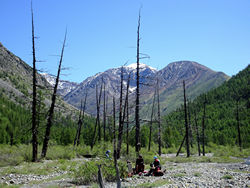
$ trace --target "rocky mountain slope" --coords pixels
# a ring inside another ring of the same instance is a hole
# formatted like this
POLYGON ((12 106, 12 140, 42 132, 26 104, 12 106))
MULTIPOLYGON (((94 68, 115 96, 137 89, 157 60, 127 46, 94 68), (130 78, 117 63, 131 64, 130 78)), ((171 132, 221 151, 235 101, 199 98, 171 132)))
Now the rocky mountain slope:
MULTIPOLYGON (((78 86, 78 83, 74 82, 72 82, 64 80, 60 80, 58 86, 58 94, 61 94, 59 95, 64 96, 69 93, 73 90, 78 86)), ((46 73, 41 73, 41 74, 47 81, 52 86, 54 86, 56 81, 56 77, 53 75, 46 73)))
MULTIPOLYGON (((163 113, 167 113, 173 110, 182 103, 182 83, 185 79, 187 88, 187 92, 189 99, 193 99, 200 94, 218 86, 230 77, 221 72, 216 72, 204 66, 192 61, 179 61, 171 63, 161 70, 158 71, 153 68, 141 63, 140 68, 140 72, 141 78, 140 83, 142 83, 140 87, 141 103, 141 113, 146 117, 153 100, 152 101, 155 88, 155 81, 158 76, 160 86, 160 93, 161 109, 163 113)), ((94 76, 88 78, 81 83, 73 90, 64 97, 64 100, 73 105, 79 108, 81 99, 83 99, 85 92, 88 91, 87 113, 96 114, 96 87, 97 85, 99 90, 103 79, 106 91, 106 95, 110 102, 108 103, 110 104, 112 96, 119 97, 120 89, 120 83, 121 67, 107 70, 94 76)), ((130 96, 130 107, 134 104, 135 99, 136 77, 136 63, 128 66, 123 66, 124 74, 124 89, 126 88, 127 80, 129 73, 131 73, 130 96)), ((111 105, 109 105, 110 110, 111 105)))
MULTIPOLYGON (((12 53, 7 49, 0 43, 0 94, 16 102, 27 106, 31 105, 32 89, 32 68, 18 57, 12 53)), ((37 84, 39 88, 43 91, 44 98, 44 102, 47 106, 50 104, 50 100, 52 88, 45 78, 38 73, 37 76, 37 84)), ((70 105, 66 104, 64 101, 59 98, 57 102, 59 106, 63 106, 66 108, 61 112, 65 111, 75 110, 75 108, 70 105)))

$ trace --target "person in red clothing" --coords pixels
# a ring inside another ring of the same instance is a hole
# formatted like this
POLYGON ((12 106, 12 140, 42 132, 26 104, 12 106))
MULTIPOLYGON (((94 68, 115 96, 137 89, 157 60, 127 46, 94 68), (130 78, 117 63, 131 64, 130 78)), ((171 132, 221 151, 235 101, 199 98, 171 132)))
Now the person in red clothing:
POLYGON ((158 173, 160 176, 161 168, 160 161, 157 156, 154 156, 154 162, 151 164, 149 165, 151 166, 150 171, 144 176, 150 176, 151 175, 158 176, 158 173))

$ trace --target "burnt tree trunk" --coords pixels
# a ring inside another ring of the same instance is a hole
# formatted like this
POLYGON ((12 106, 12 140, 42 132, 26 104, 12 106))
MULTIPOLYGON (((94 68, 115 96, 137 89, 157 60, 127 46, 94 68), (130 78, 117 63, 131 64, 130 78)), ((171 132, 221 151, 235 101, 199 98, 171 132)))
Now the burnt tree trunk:
POLYGON ((101 141, 101 131, 100 116, 100 107, 101 101, 102 91, 103 83, 103 79, 102 77, 102 82, 100 91, 99 96, 98 105, 97 109, 98 107, 97 111, 98 111, 97 117, 98 129, 98 140, 101 141))
POLYGON ((121 68, 121 74, 120 89, 120 98, 119 113, 119 121, 118 136, 117 154, 117 159, 121 158, 120 157, 120 153, 122 141, 123 129, 123 119, 122 121, 123 117, 122 110, 123 108, 122 107, 123 103, 122 105, 123 101, 123 65, 121 68))
POLYGON ((113 153, 114 157, 113 155, 114 159, 114 166, 116 171, 116 175, 117 187, 121 188, 119 187, 121 187, 121 183, 120 179, 119 170, 117 163, 117 157, 116 142, 116 124, 115 117, 116 119, 115 110, 115 99, 113 96, 113 145, 114 155, 113 153))
POLYGON ((196 131, 197 143, 198 151, 199 157, 201 155, 200 144, 200 139, 198 126, 197 119, 196 111, 194 112, 195 118, 195 125, 196 131))
POLYGON ((158 153, 161 157, 161 121, 160 110, 160 106, 159 91, 159 80, 157 77, 157 101, 158 105, 157 103, 158 107, 158 153))
POLYGON ((139 65, 140 64, 139 62, 140 56, 139 58, 140 52, 139 48, 140 46, 140 11, 139 13, 138 21, 137 34, 137 60, 136 77, 136 98, 135 115, 135 125, 136 129, 135 138, 135 148, 136 152, 139 152, 140 148, 140 124, 139 109, 140 101, 139 103, 140 94, 139 90, 140 82, 139 65))
POLYGON ((74 141, 74 147, 76 145, 79 132, 80 127, 82 123, 81 121, 82 117, 81 118, 82 108, 82 99, 81 101, 80 112, 78 120, 78 127, 76 133, 76 135, 74 141))
POLYGON ((37 81, 36 76, 36 65, 35 48, 35 44, 34 27, 33 12, 32 3, 31 5, 32 23, 32 43, 33 61, 33 92, 32 109, 32 162, 33 162, 37 161, 37 157, 38 149, 37 151, 38 146, 37 135, 37 113, 36 109, 37 103, 37 90, 36 85, 37 81))
POLYGON ((193 149, 193 135, 192 131, 191 118, 190 106, 190 102, 187 98, 187 104, 188 102, 187 106, 188 116, 188 121, 189 131, 190 141, 190 145, 193 149))
POLYGON ((150 151, 151 147, 152 133, 153 118, 154 114, 154 109, 155 101, 156 91, 156 87, 155 90, 153 100, 152 109, 151 114, 150 125, 149 140, 148 151, 150 151))
POLYGON ((81 133, 82 125, 84 121, 85 115, 86 103, 87 97, 87 93, 86 91, 84 102, 83 110, 82 114, 82 118, 80 119, 79 120, 79 126, 80 124, 79 128, 79 132, 77 136, 77 147, 80 143, 80 137, 81 133))
POLYGON ((206 110, 206 94, 204 98, 203 111, 202 126, 202 151, 204 157, 205 155, 205 124, 206 110))
POLYGON ((186 99, 186 95, 185 86, 185 82, 183 79, 183 83, 184 97, 184 106, 185 120, 186 134, 186 145, 187 157, 191 156, 190 155, 189 140, 189 130, 187 118, 187 114, 186 99))
POLYGON ((48 115, 47 125, 46 128, 46 132, 44 138, 43 146, 41 156, 42 158, 46 157, 47 150, 48 146, 48 144, 50 137, 50 132, 52 124, 53 114, 54 114, 54 110, 56 99, 57 88, 58 86, 59 80, 61 69, 61 68, 63 57, 65 45, 66 41, 67 31, 66 29, 63 45, 62 47, 61 54, 59 64, 56 80, 52 97, 52 100, 48 115))
POLYGON ((105 143, 106 141, 106 97, 105 84, 104 85, 104 92, 103 90, 104 95, 103 98, 104 96, 103 102, 104 100, 103 105, 103 138, 105 143))
POLYGON ((186 133, 179 148, 177 152, 176 157, 178 156, 184 143, 186 139, 186 133))
POLYGON ((102 89, 102 84, 100 89, 99 98, 98 95, 98 88, 96 84, 96 99, 97 115, 95 125, 93 136, 92 140, 91 149, 92 150, 95 143, 96 135, 96 130, 98 125, 98 129, 100 124, 100 119, 98 118, 100 118, 99 114, 100 110, 100 104, 102 89))

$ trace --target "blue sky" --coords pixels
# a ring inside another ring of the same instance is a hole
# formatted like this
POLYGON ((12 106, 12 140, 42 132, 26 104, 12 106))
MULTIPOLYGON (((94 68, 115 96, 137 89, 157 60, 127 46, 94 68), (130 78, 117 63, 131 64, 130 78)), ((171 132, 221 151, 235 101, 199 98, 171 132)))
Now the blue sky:
MULTIPOLYGON (((147 54, 152 58, 140 61, 158 69, 163 68, 173 61, 186 60, 196 61, 216 71, 221 71, 231 76, 243 69, 250 63, 250 0, 244 0, 139 0, 33 0, 35 27, 35 34, 39 37, 36 41, 37 59, 45 62, 39 63, 39 68, 55 75, 59 59, 56 55, 60 54, 65 28, 68 27, 67 45, 63 62, 63 66, 69 68, 60 78, 72 81, 80 82, 88 77, 111 68, 120 66, 126 62, 133 64, 136 60, 136 35, 138 11, 142 5, 141 16, 141 52, 147 54)), ((32 60, 31 49, 31 17, 29 0, 0 0, 0 42, 11 51, 31 65, 32 60)))

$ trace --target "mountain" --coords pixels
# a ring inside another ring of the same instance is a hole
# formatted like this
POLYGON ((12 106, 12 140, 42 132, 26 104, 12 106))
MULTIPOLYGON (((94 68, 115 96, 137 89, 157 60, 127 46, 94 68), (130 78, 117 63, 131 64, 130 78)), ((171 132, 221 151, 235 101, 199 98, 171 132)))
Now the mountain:
MULTIPOLYGON (((221 72, 216 72, 204 66, 192 61, 177 61, 170 64, 161 70, 157 71, 156 69, 141 63, 140 64, 140 93, 141 113, 146 117, 152 104, 155 87, 155 81, 158 76, 160 83, 160 93, 161 109, 163 113, 168 113, 178 107, 182 102, 182 81, 186 80, 187 92, 189 99, 193 99, 203 93, 213 88, 217 87, 230 77, 221 72)), ((79 108, 81 99, 83 99, 86 91, 88 92, 87 108, 86 109, 88 113, 95 114, 96 112, 96 85, 99 91, 102 81, 102 79, 105 86, 106 94, 109 100, 108 104, 108 108, 111 109, 111 98, 114 96, 119 99, 120 87, 120 76, 122 67, 118 68, 112 68, 88 78, 82 82, 73 90, 64 97, 65 101, 79 108)), ((124 77, 124 89, 125 89, 129 73, 131 73, 130 95, 129 99, 130 105, 133 105, 135 100, 136 78, 136 64, 131 64, 131 65, 123 67, 124 77)))
MULTIPOLYGON (((58 94, 61 94, 59 95, 64 96, 69 93, 73 90, 78 86, 78 83, 74 82, 72 82, 64 80, 59 80, 58 87, 58 91, 57 89, 58 94)), ((54 87, 54 86, 56 82, 56 76, 46 73, 41 73, 41 74, 47 81, 50 85, 54 87)))
MULTIPOLYGON (((188 110, 190 113, 191 121, 190 119, 193 136, 193 143, 196 139, 195 118, 196 115, 198 129, 201 136, 201 129, 205 96, 206 96, 205 137, 206 145, 212 145, 211 143, 218 145, 223 145, 234 146, 239 144, 238 134, 237 111, 237 107, 238 109, 239 124, 241 136, 242 147, 246 148, 250 147, 250 98, 250 64, 244 69, 218 87, 206 93, 199 96, 188 104, 188 110)), ((168 143, 169 147, 171 145, 179 146, 185 134, 184 127, 185 127, 184 118, 184 110, 182 105, 182 107, 162 118, 168 125, 167 130, 162 130, 162 132, 166 132, 170 134, 163 136, 163 142, 168 143)), ((194 147, 197 147, 195 143, 194 147)))
MULTIPOLYGON (((33 79, 32 71, 32 67, 31 67, 18 57, 12 53, 7 49, 0 43, 0 94, 5 97, 15 102, 23 105, 27 107, 31 106, 32 90, 32 77, 33 79)), ((37 82, 38 88, 42 88, 39 90, 43 92, 44 102, 48 107, 51 102, 51 92, 52 87, 41 74, 37 73, 37 82)), ((64 106, 64 108, 60 108, 61 112, 66 114, 75 109, 74 107, 65 103, 62 99, 58 98, 57 103, 58 107, 60 106, 64 106)))

